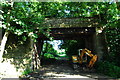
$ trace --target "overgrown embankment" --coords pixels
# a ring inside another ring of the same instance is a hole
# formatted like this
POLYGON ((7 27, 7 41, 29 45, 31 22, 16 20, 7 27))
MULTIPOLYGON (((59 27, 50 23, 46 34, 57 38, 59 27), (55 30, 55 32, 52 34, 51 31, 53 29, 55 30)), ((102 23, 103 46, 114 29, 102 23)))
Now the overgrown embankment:
POLYGON ((28 41, 24 41, 23 42, 22 37, 19 37, 13 34, 10 34, 7 42, 5 51, 3 56, 3 60, 1 64, 0 62, 0 77, 3 78, 3 77, 6 78, 19 78, 19 76, 23 73, 24 75, 25 71, 23 70, 25 70, 28 69, 26 70, 30 69, 31 65, 31 56, 30 49, 29 45, 30 47, 29 39, 26 40, 28 41), (11 73, 12 71, 12 75, 11 73))
POLYGON ((116 78, 120 78, 120 56, 119 58, 120 54, 120 30, 119 26, 116 26, 116 28, 106 28, 105 32, 106 34, 106 40, 108 49, 108 53, 106 53, 103 55, 103 59, 102 62, 98 62, 97 64, 97 68, 96 66, 98 72, 103 73, 101 74, 105 74, 112 77, 116 78))
POLYGON ((97 65, 98 65, 96 69, 97 72, 100 73, 101 73, 114 78, 120 78, 120 67, 115 65, 115 64, 112 63, 107 61, 103 61, 105 62, 98 62, 97 65))

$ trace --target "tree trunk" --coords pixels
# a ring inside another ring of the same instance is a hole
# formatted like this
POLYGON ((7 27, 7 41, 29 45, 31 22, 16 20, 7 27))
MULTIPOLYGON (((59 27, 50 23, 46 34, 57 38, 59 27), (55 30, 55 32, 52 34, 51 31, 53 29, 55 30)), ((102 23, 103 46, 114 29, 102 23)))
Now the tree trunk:
POLYGON ((3 58, 2 58, 5 48, 6 43, 9 35, 9 33, 10 32, 6 31, 1 42, 0 49, 0 62, 1 62, 3 58))
MULTIPOLYGON (((2 40, 1 42, 0 49, 0 62, 1 62, 3 58, 2 58, 5 48, 6 43, 9 35, 9 31, 6 30, 2 40)), ((9 2, 8 2, 11 6, 10 7, 7 14, 8 14, 6 20, 7 25, 6 26, 7 28, 10 27, 8 24, 10 21, 10 14, 12 10, 14 3, 13 1, 12 3, 12 0, 9 2)))
POLYGON ((31 70, 34 71, 34 43, 32 37, 30 37, 30 43, 31 55, 32 53, 31 57, 32 61, 31 62, 31 70))
POLYGON ((39 38, 37 43, 36 44, 37 49, 37 53, 39 60, 39 61, 38 65, 41 66, 41 60, 42 56, 41 56, 43 45, 43 40, 39 40, 41 39, 39 38))

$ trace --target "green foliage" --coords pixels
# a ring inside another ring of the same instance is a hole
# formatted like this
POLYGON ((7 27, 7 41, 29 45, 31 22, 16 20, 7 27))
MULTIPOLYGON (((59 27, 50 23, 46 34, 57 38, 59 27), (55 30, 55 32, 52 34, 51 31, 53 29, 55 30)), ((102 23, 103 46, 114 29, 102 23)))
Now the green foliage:
POLYGON ((66 55, 70 57, 70 59, 72 55, 78 55, 78 49, 82 49, 85 48, 84 39, 80 39, 82 40, 64 40, 62 44, 61 43, 61 48, 64 49, 65 49, 65 51, 66 55))
POLYGON ((32 70, 28 68, 26 69, 22 72, 22 75, 27 75, 32 72, 32 70))
MULTIPOLYGON (((22 38, 22 36, 18 37, 17 36, 17 35, 11 33, 9 36, 10 38, 9 37, 6 45, 5 54, 4 53, 3 58, 9 58, 7 59, 12 58, 14 58, 12 59, 19 57, 28 59, 26 58, 31 58, 27 55, 25 54, 29 53, 30 49, 29 46, 30 46, 29 42, 30 44, 30 40, 31 39, 27 38, 27 41, 23 41, 22 38)), ((19 60, 22 61, 24 60, 19 60)), ((14 61, 15 61, 15 60, 14 59, 14 61)), ((19 64, 20 64, 20 63, 19 62, 19 64)))
POLYGON ((116 64, 106 61, 102 62, 97 63, 98 66, 96 67, 98 72, 101 73, 105 74, 114 78, 120 78, 120 67, 116 66, 114 65, 116 64))
POLYGON ((59 52, 57 55, 61 57, 66 57, 66 53, 64 52, 59 52))
POLYGON ((11 64, 13 64, 16 69, 16 70, 25 69, 26 67, 30 67, 31 65, 30 66, 31 62, 31 56, 30 51, 31 51, 30 46, 29 42, 30 44, 30 40, 31 39, 27 38, 27 41, 23 41, 22 39, 22 35, 21 37, 18 37, 18 36, 14 34, 10 34, 9 37, 11 38, 8 38, 8 40, 6 44, 6 48, 4 53, 3 56, 3 61, 8 61, 6 60, 13 59, 9 62, 11 62, 11 64))
MULTIPOLYGON (((0 23, 2 23, 2 25, 0 25, 0 28, 2 28, 12 33, 16 34, 21 37, 21 35, 24 41, 27 40, 27 37, 32 37, 34 40, 35 42, 38 37, 38 33, 41 33, 47 35, 45 36, 49 36, 49 33, 47 33, 44 31, 45 27, 43 27, 43 23, 45 18, 48 17, 60 18, 78 17, 95 17, 99 18, 99 23, 103 25, 105 29, 108 47, 110 48, 109 51, 109 56, 104 56, 106 57, 104 58, 109 57, 107 58, 109 62, 113 62, 115 65, 119 66, 120 64, 120 58, 119 60, 120 52, 120 26, 119 28, 120 22, 120 4, 118 1, 117 3, 111 2, 101 2, 103 3, 96 2, 92 3, 92 2, 53 2, 14 2, 13 4, 9 2, 5 1, 1 3, 0 2, 0 6, 3 8, 0 11, 0 19, 1 19, 0 23)), ((61 47, 62 48, 66 50, 66 54, 69 56, 79 53, 76 51, 80 48, 82 48, 86 47, 82 45, 84 45, 84 40, 80 41, 74 40, 70 40, 72 41, 64 41, 64 42, 61 47), (83 44, 80 43, 83 42, 83 44)), ((51 46, 46 44, 47 47, 48 45, 48 50, 47 48, 43 51, 46 53, 52 53, 56 54, 56 52, 51 46)), ((118 69, 117 67, 111 67, 109 66, 114 66, 105 62, 104 65, 107 65, 103 68, 108 67, 108 71, 112 72, 111 68, 112 69, 116 72, 116 76, 119 73, 115 71, 115 68, 118 69)), ((113 75, 115 74, 110 73, 113 75)))
POLYGON ((43 28, 41 27, 39 26, 41 26, 44 19, 44 16, 42 15, 41 14, 38 10, 38 3, 26 2, 13 2, 13 4, 6 1, 6 2, 0 4, 2 6, 2 10, 1 11, 3 12, 1 16, 3 25, 1 27, 7 30, 12 32, 13 33, 18 35, 18 36, 22 35, 27 34, 27 36, 24 36, 23 39, 26 40, 26 38, 24 38, 29 36, 32 37, 35 41, 37 37, 38 39, 38 31, 40 34, 43 28), (37 31, 35 30, 38 29, 37 31))
POLYGON ((50 58, 63 57, 66 57, 66 53, 64 52, 56 52, 58 51, 53 48, 53 44, 51 44, 47 41, 45 43, 44 41, 43 50, 44 55, 43 53, 44 57, 45 58, 47 58, 45 59, 50 58))
POLYGON ((108 42, 107 46, 109 47, 109 56, 105 56, 108 58, 108 61, 113 62, 118 66, 120 67, 120 57, 119 59, 120 53, 120 44, 119 46, 120 42, 120 28, 118 27, 114 28, 109 28, 106 30, 107 44, 108 42))
MULTIPOLYGON (((91 2, 87 3, 89 2, 14 2, 13 4, 6 1, 5 1, 1 3, 0 4, 2 7, 2 9, 0 11, 2 14, 2 16, 0 13, 0 19, 2 19, 2 26, 0 26, 1 27, 14 33, 14 34, 21 35, 26 34, 32 37, 36 42, 36 38, 38 38, 38 33, 42 33, 46 35, 47 36, 49 36, 49 34, 44 32, 45 27, 41 27, 43 26, 44 18, 47 17, 61 18, 72 17, 98 17, 100 23, 107 27, 117 27, 115 26, 119 23, 118 21, 120 18, 119 13, 120 15, 119 6, 120 3, 104 2, 101 3, 97 2, 93 3, 91 2), (38 29, 38 31, 35 30, 38 29)), ((25 36, 24 39, 25 41, 25 36)))
POLYGON ((45 53, 44 56, 45 59, 51 58, 55 58, 55 56, 54 55, 49 53, 45 53))
POLYGON ((57 54, 57 52, 53 47, 53 45, 48 42, 45 42, 43 46, 43 53, 46 53, 57 54))

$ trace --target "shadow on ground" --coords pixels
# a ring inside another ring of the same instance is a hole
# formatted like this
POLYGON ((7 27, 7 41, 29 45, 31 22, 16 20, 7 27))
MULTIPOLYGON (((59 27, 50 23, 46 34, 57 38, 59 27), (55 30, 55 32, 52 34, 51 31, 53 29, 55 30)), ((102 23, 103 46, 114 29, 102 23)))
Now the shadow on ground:
POLYGON ((36 71, 37 72, 31 73, 28 75, 27 76, 27 77, 32 78, 37 78, 41 79, 52 78, 50 79, 63 78, 61 79, 66 78, 74 78, 79 79, 80 78, 95 80, 97 79, 98 80, 98 78, 102 80, 105 79, 106 80, 108 77, 109 79, 109 77, 102 75, 101 75, 97 73, 96 73, 95 69, 90 69, 92 70, 85 69, 84 71, 79 68, 75 70, 72 69, 71 64, 70 65, 68 61, 61 60, 63 61, 57 60, 56 61, 52 62, 54 63, 44 64, 41 69, 36 71))

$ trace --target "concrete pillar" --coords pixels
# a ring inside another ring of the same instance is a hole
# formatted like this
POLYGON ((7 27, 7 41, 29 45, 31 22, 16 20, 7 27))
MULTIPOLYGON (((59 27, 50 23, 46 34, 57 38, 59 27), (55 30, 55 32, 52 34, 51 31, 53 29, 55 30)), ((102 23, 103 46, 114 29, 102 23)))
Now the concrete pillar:
POLYGON ((95 47, 93 47, 95 51, 95 52, 98 56, 98 61, 104 60, 103 59, 103 55, 106 54, 106 50, 105 45, 106 47, 105 41, 105 37, 103 32, 101 31, 104 31, 99 28, 96 28, 96 32, 93 36, 93 41, 94 45, 93 46, 95 47))

